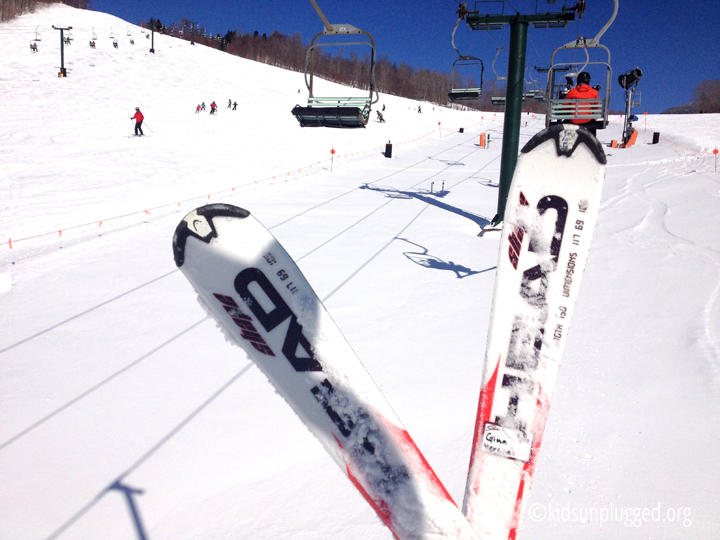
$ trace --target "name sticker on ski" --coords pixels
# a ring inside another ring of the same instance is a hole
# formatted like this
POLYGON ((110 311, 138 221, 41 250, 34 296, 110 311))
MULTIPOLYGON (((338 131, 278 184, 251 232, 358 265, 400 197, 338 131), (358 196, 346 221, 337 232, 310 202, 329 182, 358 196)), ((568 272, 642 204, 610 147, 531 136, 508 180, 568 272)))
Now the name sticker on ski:
POLYGON ((504 457, 526 462, 530 460, 532 446, 531 442, 521 432, 490 422, 486 421, 482 441, 482 449, 486 452, 504 457))

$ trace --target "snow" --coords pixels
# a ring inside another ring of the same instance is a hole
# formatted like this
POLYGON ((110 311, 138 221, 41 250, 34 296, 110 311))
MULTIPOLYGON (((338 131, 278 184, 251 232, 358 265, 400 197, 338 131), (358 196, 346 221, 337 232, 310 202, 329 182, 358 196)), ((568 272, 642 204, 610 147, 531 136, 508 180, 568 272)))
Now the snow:
MULTIPOLYGON (((173 265, 171 237, 179 220, 194 207, 213 201, 245 207, 276 236, 293 257, 455 501, 461 503, 469 459, 498 250, 498 234, 476 235, 495 212, 503 115, 454 111, 392 96, 381 96, 386 121, 358 131, 300 127, 289 111, 306 97, 302 75, 233 57, 156 34, 154 56, 138 28, 109 15, 57 5, 0 25, 0 363, 0 538, 129 538, 141 527, 147 538, 305 538, 388 539, 392 534, 267 381, 237 347, 232 347, 198 304, 191 286, 173 265), (75 42, 64 50, 69 78, 59 79, 59 36, 50 26, 72 25, 75 42), (135 106, 145 113, 147 138, 129 138, 135 106), (193 112, 199 102, 219 104, 218 117, 193 112), (37 54, 28 49, 36 28, 44 35, 37 54), (493 136, 489 150, 476 145, 482 132, 493 136), (381 155, 388 140, 393 142, 393 159, 381 155), (87 47, 93 27, 98 36, 96 50, 87 47), (119 37, 118 50, 108 37, 111 27, 119 37), (229 98, 239 103, 237 112, 225 109, 229 98)), ((711 538, 720 528, 720 475, 714 459, 720 440, 720 181, 711 152, 720 140, 719 115, 667 116, 640 117, 637 146, 609 150, 602 206, 552 402, 520 539, 711 538), (661 143, 651 146, 653 130, 661 132, 661 143)), ((520 136, 523 143, 543 127, 543 118, 529 116, 520 136)), ((622 124, 615 116, 599 140, 620 139, 622 124)), ((325 82, 320 92, 350 92, 325 82)))

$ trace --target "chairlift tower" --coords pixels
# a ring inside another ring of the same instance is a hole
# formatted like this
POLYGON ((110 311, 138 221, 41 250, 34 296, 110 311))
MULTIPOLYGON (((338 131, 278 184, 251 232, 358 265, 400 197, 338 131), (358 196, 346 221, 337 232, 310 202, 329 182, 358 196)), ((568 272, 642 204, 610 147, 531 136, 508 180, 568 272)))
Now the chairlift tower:
POLYGON ((149 52, 154 54, 155 53, 154 46, 154 34, 156 30, 161 32, 162 28, 162 26, 157 20, 155 23, 151 25, 151 47, 149 51, 149 52))
POLYGON ((72 27, 68 27, 64 28, 53 25, 52 24, 52 28, 60 31, 60 40, 61 60, 61 64, 60 71, 58 75, 60 77, 67 77, 67 73, 64 64, 64 37, 63 35, 64 31, 68 31, 72 29, 72 27))
POLYGON ((572 7, 563 6, 559 12, 538 12, 534 14, 526 15, 516 12, 512 14, 505 14, 505 1, 481 1, 475 2, 475 10, 469 11, 464 3, 458 11, 459 17, 464 19, 471 30, 502 30, 507 23, 510 27, 510 42, 502 149, 497 213, 491 222, 493 226, 503 221, 507 198, 518 156, 521 118, 524 88, 524 74, 525 70, 528 26, 532 24, 535 28, 565 28, 569 22, 574 21, 576 13, 581 18, 585 8, 585 0, 580 0, 572 7), (498 14, 484 14, 477 8, 483 4, 497 4, 502 3, 502 11, 498 14))

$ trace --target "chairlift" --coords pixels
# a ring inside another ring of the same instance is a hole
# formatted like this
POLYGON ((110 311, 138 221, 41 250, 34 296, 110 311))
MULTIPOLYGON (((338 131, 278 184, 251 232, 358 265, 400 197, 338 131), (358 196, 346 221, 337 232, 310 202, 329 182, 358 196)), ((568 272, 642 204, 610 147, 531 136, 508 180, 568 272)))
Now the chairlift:
POLYGON ((133 36, 132 35, 132 34, 128 25, 127 30, 127 35, 126 33, 127 37, 133 36))
POLYGON ((97 35, 94 31, 94 26, 91 31, 91 39, 92 41, 96 41, 97 39, 97 35))
POLYGON ((495 79, 492 83, 491 88, 491 104, 497 106, 504 106, 506 102, 506 94, 500 95, 500 92, 506 91, 506 88, 502 89, 498 86, 496 86, 499 81, 506 81, 508 77, 503 77, 498 74, 495 68, 495 65, 500 52, 503 48, 501 47, 496 48, 496 53, 495 57, 493 61, 492 68, 495 75, 495 79))
POLYGON ((573 122, 573 120, 591 120, 579 124, 583 127, 591 129, 605 129, 608 122, 608 115, 611 93, 612 69, 610 63, 611 57, 609 49, 600 43, 600 38, 614 21, 618 11, 618 0, 614 0, 614 10, 610 19, 593 39, 579 38, 556 49, 551 56, 551 64, 548 74, 548 109, 546 117, 546 128, 551 124, 573 122), (589 66, 595 66, 605 69, 606 74, 605 93, 604 97, 584 99, 565 99, 561 91, 563 84, 555 85, 555 77, 558 72, 566 72, 565 77, 571 79, 589 66), (556 63, 555 56, 560 50, 581 50, 585 52, 586 60, 582 66, 556 63), (606 54, 607 60, 590 60, 590 50, 598 50, 606 54))
POLYGON ((31 41, 37 42, 42 41, 42 35, 38 32, 38 28, 40 27, 36 27, 35 36, 35 38, 31 41))
POLYGON ((379 100, 375 80, 375 43, 372 35, 349 24, 330 24, 320 9, 315 0, 310 0, 323 23, 325 29, 314 37, 306 54, 305 76, 305 82, 309 92, 307 106, 296 105, 291 112, 297 119, 302 127, 315 127, 364 128, 369 119, 372 105, 379 100), (315 67, 315 52, 317 48, 331 46, 347 46, 350 45, 362 45, 371 47, 369 82, 369 94, 366 98, 362 96, 346 97, 316 97, 313 90, 315 67), (360 36, 367 36, 370 41, 342 42, 335 41, 326 43, 317 43, 318 39, 324 36, 360 36))
POLYGON ((448 95, 451 102, 477 100, 481 97, 484 74, 484 65, 481 59, 473 56, 465 55, 461 54, 454 42, 455 35, 458 25, 463 18, 458 18, 453 32, 451 41, 453 46, 458 55, 458 59, 454 61, 451 71, 451 89, 448 95), (476 70, 475 66, 480 66, 480 82, 479 86, 473 87, 465 87, 461 76, 456 77, 456 69, 470 67, 474 70, 476 70))
POLYGON ((112 30, 112 29, 111 27, 110 32, 109 38, 114 40, 116 37, 112 30))

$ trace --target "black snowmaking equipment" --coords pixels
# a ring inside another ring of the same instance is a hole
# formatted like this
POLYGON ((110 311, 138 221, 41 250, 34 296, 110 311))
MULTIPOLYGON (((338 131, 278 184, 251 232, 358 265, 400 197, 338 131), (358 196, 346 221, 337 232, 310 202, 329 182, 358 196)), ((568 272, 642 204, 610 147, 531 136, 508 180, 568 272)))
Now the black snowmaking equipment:
POLYGON ((637 118, 632 115, 632 107, 641 105, 641 98, 640 93, 636 88, 642 76, 642 72, 639 68, 635 68, 618 77, 618 83, 625 91, 625 114, 622 140, 626 143, 631 133, 632 123, 637 118))
POLYGON ((482 96, 482 91, 484 72, 484 65, 481 59, 470 55, 463 55, 458 49, 455 43, 455 36, 459 23, 464 19, 459 17, 456 22, 452 35, 451 42, 453 47, 458 54, 458 58, 453 63, 451 71, 451 89, 447 96, 451 102, 477 100, 482 96), (473 84, 465 85, 463 79, 461 72, 468 68, 477 74, 479 66, 480 83, 477 85, 473 76, 470 80, 473 84))
POLYGON ((551 59, 551 64, 548 75, 548 108, 546 118, 546 127, 559 123, 573 123, 573 120, 583 120, 582 127, 593 129, 604 129, 608 122, 608 112, 610 103, 612 78, 611 57, 609 49, 600 43, 600 39, 613 22, 618 12, 618 0, 614 0, 614 9, 610 19, 594 38, 590 39, 581 37, 556 49, 553 53, 551 59), (585 99, 568 99, 564 97, 565 92, 568 87, 573 85, 578 75, 586 70, 589 66, 598 67, 605 73, 605 97, 585 99), (556 62, 555 57, 561 51, 581 51, 585 52, 585 60, 569 66, 567 62, 560 63, 556 62), (590 50, 604 52, 606 59, 590 60, 590 50), (564 71, 565 82, 555 82, 556 74, 564 71))
POLYGON ((375 80, 375 60, 376 56, 375 43, 372 35, 349 24, 331 24, 322 12, 315 0, 310 0, 323 23, 325 29, 313 38, 306 54, 305 75, 305 83, 309 93, 308 101, 306 106, 296 105, 291 112, 297 119, 302 127, 364 128, 369 119, 372 105, 379 100, 375 80), (322 47, 335 46, 369 46, 371 50, 370 57, 368 89, 368 96, 334 97, 317 97, 314 93, 314 85, 316 50, 322 47), (369 39, 358 41, 347 41, 317 42, 322 38, 329 36, 365 36, 369 39))

